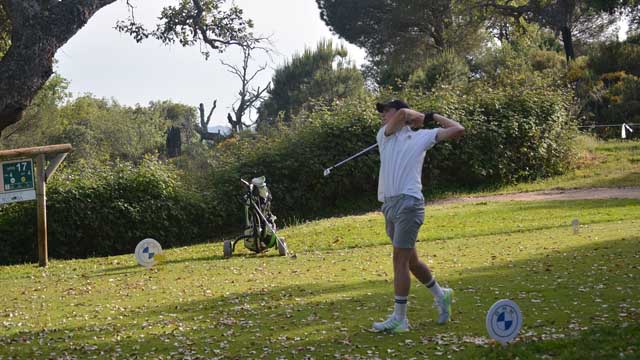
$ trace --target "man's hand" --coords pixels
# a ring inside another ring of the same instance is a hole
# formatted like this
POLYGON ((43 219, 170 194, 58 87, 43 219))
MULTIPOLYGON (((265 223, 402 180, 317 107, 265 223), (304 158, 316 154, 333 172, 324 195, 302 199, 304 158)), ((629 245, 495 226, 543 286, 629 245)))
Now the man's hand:
POLYGON ((424 126, 425 119, 424 118, 424 114, 420 114, 420 116, 415 116, 410 118, 407 125, 411 127, 413 129, 422 129, 424 126))
POLYGON ((393 134, 400 129, 405 126, 409 126, 414 129, 422 129, 424 122, 424 114, 411 109, 404 108, 396 111, 391 120, 387 123, 385 131, 385 135, 389 136, 393 134))

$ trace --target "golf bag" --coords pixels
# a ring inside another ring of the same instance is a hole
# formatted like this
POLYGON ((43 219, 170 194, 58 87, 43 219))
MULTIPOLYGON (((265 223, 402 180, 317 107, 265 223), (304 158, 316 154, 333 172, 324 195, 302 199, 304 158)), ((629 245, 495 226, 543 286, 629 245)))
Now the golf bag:
POLYGON ((241 179, 242 183, 246 186, 246 192, 240 200, 244 208, 244 233, 233 240, 224 240, 224 257, 231 257, 236 245, 240 240, 244 240, 244 246, 249 250, 256 253, 260 253, 277 246, 280 255, 284 257, 287 253, 286 243, 283 238, 279 238, 276 233, 277 227, 275 222, 276 218, 271 211, 271 194, 266 184, 266 180, 264 176, 251 179, 251 183, 241 179))

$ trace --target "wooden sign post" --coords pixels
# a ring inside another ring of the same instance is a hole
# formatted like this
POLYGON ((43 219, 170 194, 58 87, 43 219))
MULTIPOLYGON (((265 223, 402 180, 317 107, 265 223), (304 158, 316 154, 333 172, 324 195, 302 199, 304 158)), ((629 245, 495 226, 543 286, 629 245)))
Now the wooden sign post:
POLYGON ((56 169, 72 149, 71 144, 60 144, 47 146, 7 150, 0 151, 0 204, 20 201, 37 200, 37 234, 39 263, 40 267, 46 267, 48 262, 47 226, 46 211, 46 182, 52 176, 56 169), (47 167, 46 160, 47 154, 53 156, 47 167), (33 163, 35 159, 35 190, 34 187, 34 168, 33 163))

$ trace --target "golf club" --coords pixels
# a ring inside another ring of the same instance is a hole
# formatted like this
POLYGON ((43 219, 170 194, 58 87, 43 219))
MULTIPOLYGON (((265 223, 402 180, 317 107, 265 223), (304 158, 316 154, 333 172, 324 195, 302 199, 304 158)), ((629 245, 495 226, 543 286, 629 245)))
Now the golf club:
POLYGON ((352 156, 324 170, 324 175, 325 177, 329 175, 330 175, 332 169, 336 168, 372 150, 376 148, 377 148, 378 144, 376 143, 355 154, 352 156))

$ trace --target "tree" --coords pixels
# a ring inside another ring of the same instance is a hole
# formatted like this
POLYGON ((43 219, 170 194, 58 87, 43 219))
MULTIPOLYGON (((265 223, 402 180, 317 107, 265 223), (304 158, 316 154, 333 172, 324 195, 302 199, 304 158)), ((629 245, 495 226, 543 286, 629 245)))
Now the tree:
MULTIPOLYGON (((59 0, 55 1, 31 0, 1 0, 0 5, 0 51, 6 42, 7 35, 10 34, 10 43, 0 62, 0 132, 8 126, 19 121, 36 94, 53 73, 53 62, 56 51, 61 47, 82 28, 95 13, 116 0, 59 0)), ((206 44, 209 48, 222 52, 229 46, 249 42, 254 38, 250 30, 252 23, 242 17, 242 10, 235 6, 227 10, 220 8, 226 0, 179 0, 178 6, 168 6, 163 9, 156 30, 150 31, 135 21, 132 13, 129 20, 117 24, 118 30, 130 34, 139 42, 152 36, 166 44, 178 43, 183 46, 206 44)), ((208 49, 202 52, 208 57, 208 49)))
POLYGON ((238 97, 232 107, 233 115, 228 112, 227 119, 233 132, 238 132, 255 125, 257 121, 252 121, 250 118, 248 123, 243 122, 245 116, 249 116, 252 110, 257 110, 258 106, 266 97, 266 93, 270 87, 270 82, 263 88, 251 88, 250 84, 258 74, 266 69, 267 65, 260 66, 257 70, 252 73, 249 72, 249 62, 251 58, 251 53, 256 47, 251 45, 247 45, 243 47, 243 60, 242 67, 229 64, 221 60, 221 63, 228 68, 230 72, 236 76, 240 81, 241 86, 238 93, 238 97))
POLYGON ((0 58, 2 58, 8 49, 10 45, 10 38, 11 24, 2 4, 0 4, 0 58))
MULTIPOLYGON (((229 72, 235 75, 240 81, 241 85, 238 93, 238 97, 232 106, 233 115, 230 113, 227 114, 227 121, 231 126, 232 132, 239 132, 256 124, 257 120, 252 122, 246 123, 243 121, 245 116, 252 110, 257 110, 259 103, 264 101, 266 93, 270 86, 270 83, 262 89, 250 87, 250 84, 258 74, 266 69, 268 65, 261 66, 253 73, 249 72, 249 64, 251 57, 251 53, 258 48, 256 44, 242 44, 243 54, 243 62, 241 67, 227 63, 221 60, 222 65, 227 67, 229 72)), ((209 132, 208 127, 212 116, 217 106, 217 100, 214 100, 211 109, 205 118, 205 107, 203 103, 199 104, 200 124, 196 129, 201 137, 201 142, 206 140, 214 142, 223 139, 224 135, 209 132)), ((269 49, 260 47, 259 49, 264 51, 270 53, 269 49)))
POLYGON ((258 110, 260 126, 274 123, 280 115, 283 121, 288 122, 298 113, 306 107, 310 111, 313 100, 328 103, 332 101, 361 94, 364 90, 364 80, 361 73, 348 58, 347 50, 343 46, 334 48, 332 40, 320 41, 315 50, 305 49, 304 54, 294 55, 292 59, 276 70, 271 82, 272 86, 268 91, 269 96, 260 106, 258 110))
POLYGON ((29 109, 25 112, 23 120, 6 128, 0 139, 2 147, 6 149, 13 148, 30 147, 51 144, 50 138, 60 133, 64 127, 64 120, 60 116, 60 107, 69 99, 70 95, 68 91, 69 82, 58 74, 54 74, 46 83, 35 97, 29 109))
POLYGON ((627 10, 629 17, 629 31, 631 34, 640 32, 640 1, 636 0, 630 2, 627 10))
POLYGON ((452 49, 463 56, 471 53, 482 44, 481 31, 483 20, 480 14, 468 8, 466 1, 454 0, 317 0, 321 18, 333 32, 350 42, 366 50, 372 66, 368 68, 368 73, 379 85, 394 85, 397 79, 406 80, 413 71, 422 64, 426 58, 445 49, 452 49))
POLYGON ((196 127, 196 131, 199 133, 201 142, 208 141, 214 142, 223 138, 219 133, 213 133, 209 131, 208 126, 211 120, 213 113, 217 106, 217 100, 214 100, 212 107, 208 115, 205 116, 205 107, 203 103, 199 103, 200 125, 196 127))
POLYGON ((97 98, 89 94, 79 97, 59 108, 57 119, 62 130, 49 133, 50 142, 61 143, 70 142, 74 147, 75 151, 71 154, 72 160, 76 159, 95 160, 99 161, 120 159, 128 161, 140 161, 148 154, 154 154, 161 150, 165 131, 167 127, 167 120, 161 113, 152 107, 142 107, 138 105, 134 107, 120 105, 117 101, 111 99, 97 98))
POLYGON ((524 19, 529 22, 537 24, 545 28, 550 29, 561 36, 567 61, 575 60, 574 39, 577 32, 584 38, 591 38, 609 28, 616 20, 612 15, 628 6, 628 1, 623 0, 530 0, 513 5, 511 1, 479 0, 478 6, 494 12, 504 16, 509 16, 516 19, 524 19))
POLYGON ((180 156, 182 152, 182 145, 191 143, 194 139, 194 133, 201 133, 197 128, 197 120, 196 109, 190 106, 169 101, 160 101, 150 103, 150 108, 166 120, 166 152, 168 158, 180 156))
POLYGON ((407 82, 407 85, 426 91, 430 91, 438 85, 463 85, 467 84, 470 76, 470 70, 469 66, 464 59, 449 50, 444 50, 435 56, 430 58, 419 68, 412 74, 407 82))

